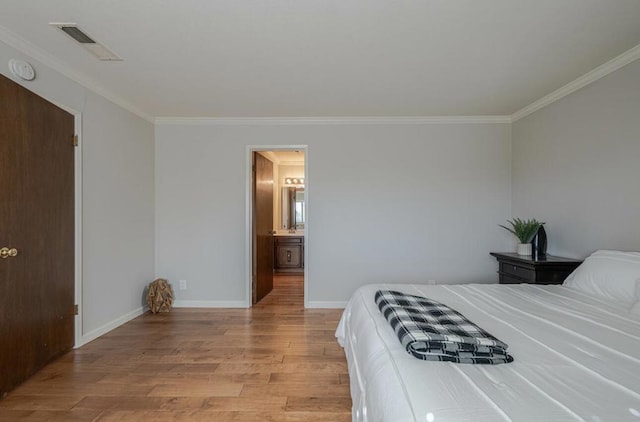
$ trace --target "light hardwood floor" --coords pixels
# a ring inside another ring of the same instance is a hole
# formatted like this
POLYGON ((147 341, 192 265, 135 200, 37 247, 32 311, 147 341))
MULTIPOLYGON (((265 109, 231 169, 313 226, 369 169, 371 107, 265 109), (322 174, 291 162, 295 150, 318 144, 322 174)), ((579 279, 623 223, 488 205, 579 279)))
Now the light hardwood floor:
POLYGON ((0 401, 0 421, 28 420, 49 421, 155 421, 174 420, 197 421, 351 421, 351 403, 346 362, 343 351, 336 342, 334 334, 341 310, 303 309, 303 288, 301 276, 276 276, 274 291, 252 309, 175 309, 169 314, 145 314, 53 362, 0 401))

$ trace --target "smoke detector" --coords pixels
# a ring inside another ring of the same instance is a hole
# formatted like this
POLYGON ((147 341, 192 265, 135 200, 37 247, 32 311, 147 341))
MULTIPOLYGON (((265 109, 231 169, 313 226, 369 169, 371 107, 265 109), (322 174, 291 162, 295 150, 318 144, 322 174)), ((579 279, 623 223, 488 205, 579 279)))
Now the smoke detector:
POLYGON ((28 62, 16 59, 9 59, 9 68, 12 74, 17 77, 23 80, 27 81, 31 81, 35 79, 35 70, 28 62))
POLYGON ((78 26, 76 23, 50 23, 50 25, 59 29, 95 56, 102 61, 122 61, 123 59, 118 56, 104 45, 96 41, 82 30, 78 26))

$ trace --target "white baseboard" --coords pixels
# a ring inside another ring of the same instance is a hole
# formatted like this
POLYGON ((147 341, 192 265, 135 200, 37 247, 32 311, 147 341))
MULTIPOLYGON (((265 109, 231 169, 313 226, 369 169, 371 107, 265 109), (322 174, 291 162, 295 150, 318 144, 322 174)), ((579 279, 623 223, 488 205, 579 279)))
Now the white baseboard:
POLYGON ((87 333, 82 335, 81 338, 80 344, 76 344, 75 348, 81 347, 81 346, 90 342, 114 329, 139 316, 146 312, 149 309, 146 307, 140 307, 123 315, 107 323, 102 326, 87 333))
POLYGON ((334 309, 343 309, 347 306, 347 301, 308 301, 306 308, 313 308, 334 309))
MULTIPOLYGON (((100 327, 82 335, 80 344, 73 346, 76 348, 80 347, 107 333, 144 313, 149 309, 146 307, 140 307, 107 323, 100 327)), ((173 308, 247 308, 245 301, 204 301, 178 300, 173 303, 173 308)), ((339 309, 346 308, 347 301, 310 301, 307 305, 308 308, 339 309)))
POLYGON ((186 300, 177 300, 173 302, 173 308, 247 308, 247 305, 245 301, 208 301, 186 300))

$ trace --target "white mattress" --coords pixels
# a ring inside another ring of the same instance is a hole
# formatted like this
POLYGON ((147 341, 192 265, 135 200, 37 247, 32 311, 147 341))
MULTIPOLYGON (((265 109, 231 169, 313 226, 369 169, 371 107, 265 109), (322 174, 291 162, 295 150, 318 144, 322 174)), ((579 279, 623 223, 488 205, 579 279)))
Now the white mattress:
POLYGON ((640 421, 640 321, 632 318, 627 310, 620 310, 614 304, 562 286, 510 285, 413 285, 379 284, 364 286, 354 293, 345 310, 336 333, 339 343, 345 348, 350 374, 354 421, 385 422, 419 421, 424 422, 478 421, 640 421), (434 299, 450 306, 509 345, 509 352, 516 360, 512 363, 493 366, 421 361, 408 354, 401 346, 390 326, 376 307, 373 297, 376 289, 387 288, 434 299))

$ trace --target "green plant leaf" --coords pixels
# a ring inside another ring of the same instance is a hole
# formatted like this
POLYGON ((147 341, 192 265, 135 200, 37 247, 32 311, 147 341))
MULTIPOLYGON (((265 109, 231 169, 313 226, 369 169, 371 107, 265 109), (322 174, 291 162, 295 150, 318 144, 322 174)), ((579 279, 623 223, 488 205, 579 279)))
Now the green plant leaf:
POLYGON ((537 233, 539 229, 546 222, 540 222, 535 219, 524 220, 516 217, 511 220, 507 220, 508 223, 511 224, 512 228, 502 225, 498 226, 505 229, 513 234, 518 238, 521 243, 525 244, 530 242, 534 238, 537 233))

